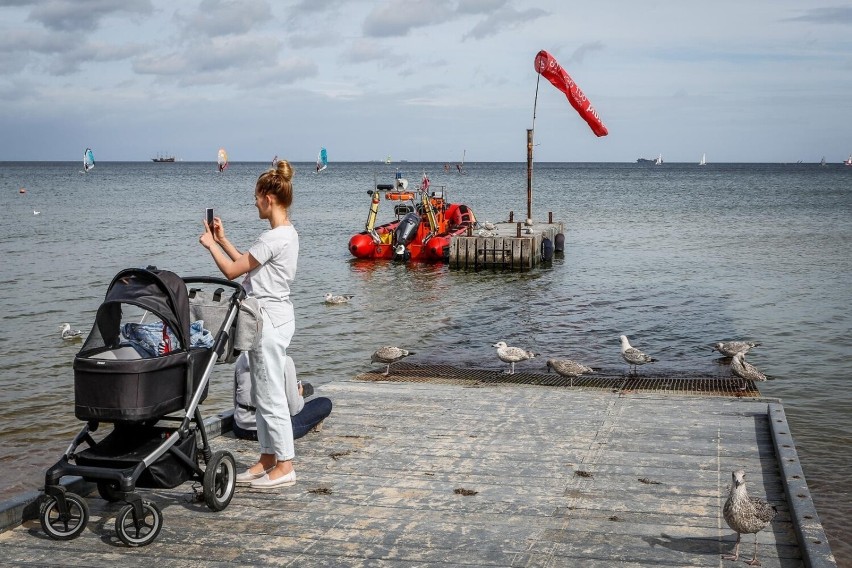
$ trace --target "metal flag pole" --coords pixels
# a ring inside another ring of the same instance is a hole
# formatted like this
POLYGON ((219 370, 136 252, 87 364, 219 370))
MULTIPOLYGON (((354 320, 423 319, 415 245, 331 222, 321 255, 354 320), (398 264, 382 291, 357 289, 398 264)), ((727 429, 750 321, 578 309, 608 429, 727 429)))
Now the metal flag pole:
POLYGON ((532 128, 527 130, 527 216, 526 218, 530 223, 532 219, 532 180, 533 158, 534 126, 536 115, 537 99, 541 74, 537 68, 537 76, 533 115, 532 128))

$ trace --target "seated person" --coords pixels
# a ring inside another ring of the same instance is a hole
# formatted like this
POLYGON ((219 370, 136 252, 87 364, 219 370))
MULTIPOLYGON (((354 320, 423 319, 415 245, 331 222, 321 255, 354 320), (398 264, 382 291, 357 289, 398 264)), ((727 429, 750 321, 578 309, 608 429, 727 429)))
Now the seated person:
MULTIPOLYGON (((286 391, 294 439, 302 437, 312 429, 320 430, 324 419, 329 415, 332 409, 331 399, 320 397, 305 401, 305 396, 310 397, 314 392, 310 384, 305 384, 305 390, 297 380, 295 366, 292 359, 288 355, 285 359, 286 391)), ((255 409, 251 403, 251 381, 248 354, 244 352, 240 355, 235 364, 234 413, 233 431, 236 437, 243 439, 257 440, 255 409)))

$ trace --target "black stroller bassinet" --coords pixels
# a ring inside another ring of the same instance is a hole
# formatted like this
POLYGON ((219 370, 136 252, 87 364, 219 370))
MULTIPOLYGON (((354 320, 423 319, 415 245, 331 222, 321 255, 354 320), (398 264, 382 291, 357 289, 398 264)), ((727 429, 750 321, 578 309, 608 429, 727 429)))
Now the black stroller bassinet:
POLYGON ((229 451, 211 451, 199 405, 206 397, 213 367, 217 361, 232 361, 234 333, 239 307, 246 294, 240 284, 217 278, 181 278, 174 273, 150 268, 122 270, 115 276, 96 315, 95 324, 74 361, 75 416, 87 422, 60 460, 45 475, 45 494, 39 514, 42 527, 49 536, 60 541, 77 537, 84 529, 88 519, 88 506, 82 497, 66 491, 59 481, 65 475, 78 475, 97 484, 99 495, 109 501, 124 501, 128 504, 119 512, 115 526, 120 540, 133 547, 152 543, 162 527, 162 515, 155 503, 141 499, 135 488, 173 488, 192 478, 202 482, 205 503, 215 512, 224 509, 233 497, 235 484, 235 460, 229 451), (111 423, 114 429, 97 442, 92 435, 102 423, 111 423), (213 303, 202 286, 217 286, 213 303), (230 297, 222 296, 226 287, 232 290, 230 297), (193 288, 190 296, 188 285, 201 285, 201 289, 193 288), (85 441, 85 450, 76 450, 85 441))

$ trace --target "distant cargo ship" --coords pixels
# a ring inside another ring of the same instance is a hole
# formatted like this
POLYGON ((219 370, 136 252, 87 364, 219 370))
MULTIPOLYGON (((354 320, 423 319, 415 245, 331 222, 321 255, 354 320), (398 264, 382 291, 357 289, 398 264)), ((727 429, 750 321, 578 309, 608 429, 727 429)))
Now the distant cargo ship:
POLYGON ((174 156, 159 156, 157 157, 152 159, 153 162, 174 162, 176 161, 174 156))
POLYGON ((645 164, 648 163, 652 164, 661 165, 663 162, 662 156, 661 154, 655 159, 639 158, 637 159, 637 163, 641 163, 645 164))

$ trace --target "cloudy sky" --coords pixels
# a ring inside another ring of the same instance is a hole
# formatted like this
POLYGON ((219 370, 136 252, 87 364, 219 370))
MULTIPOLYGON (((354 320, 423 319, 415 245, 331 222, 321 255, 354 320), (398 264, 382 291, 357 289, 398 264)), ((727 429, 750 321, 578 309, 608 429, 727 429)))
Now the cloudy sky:
POLYGON ((144 160, 165 152, 187 161, 214 161, 219 146, 227 148, 232 161, 267 161, 277 154, 295 161, 313 160, 320 146, 327 147, 330 161, 406 160, 421 161, 467 161, 526 161, 526 129, 531 128, 536 91, 535 54, 543 48, 551 52, 587 95, 609 130, 609 136, 597 139, 560 92, 546 82, 540 83, 535 124, 535 161, 628 161, 662 154, 667 162, 696 162, 704 152, 709 162, 843 161, 852 151, 852 6, 849 2, 812 0, 619 1, 507 0, 0 0, 0 160, 77 160, 89 145, 99 161, 144 160))

